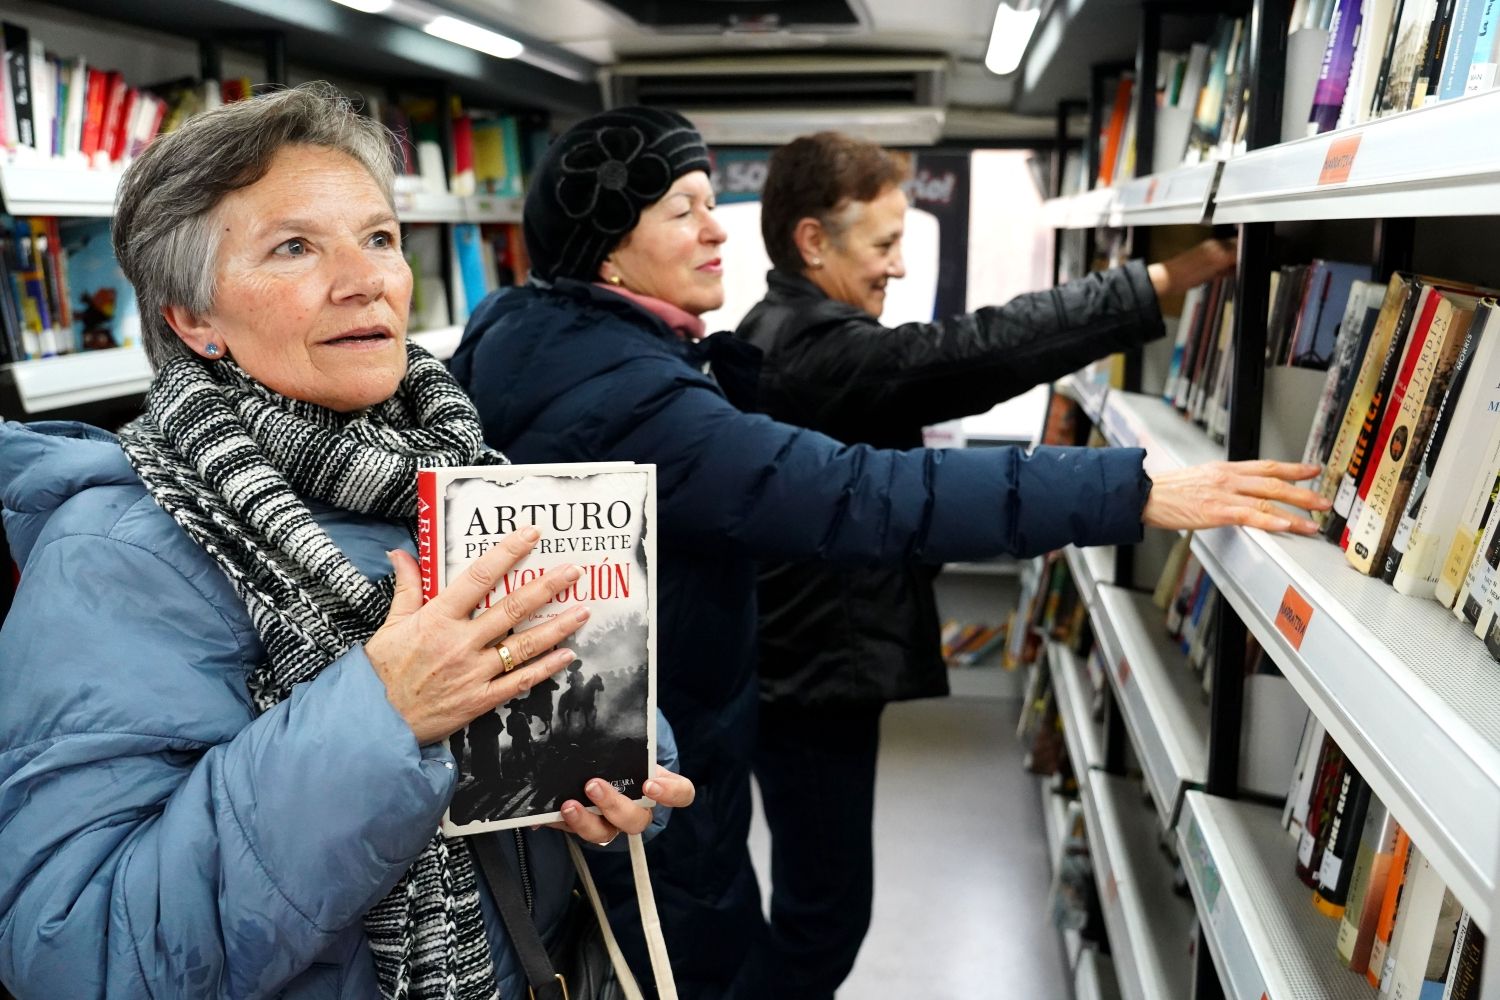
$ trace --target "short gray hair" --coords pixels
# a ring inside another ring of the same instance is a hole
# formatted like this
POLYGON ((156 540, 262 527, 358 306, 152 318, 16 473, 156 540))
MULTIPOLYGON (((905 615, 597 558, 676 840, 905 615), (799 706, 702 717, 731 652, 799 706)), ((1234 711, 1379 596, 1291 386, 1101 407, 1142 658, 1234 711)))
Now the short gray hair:
POLYGON ((115 255, 138 297, 145 350, 154 370, 190 351, 162 317, 163 306, 179 306, 200 315, 212 312, 220 234, 213 217, 224 196, 253 184, 266 174, 275 155, 288 145, 316 145, 346 153, 366 168, 392 206, 397 141, 383 125, 362 115, 329 83, 315 82, 233 103, 195 117, 173 132, 156 138, 125 172, 118 193, 112 234, 115 255))

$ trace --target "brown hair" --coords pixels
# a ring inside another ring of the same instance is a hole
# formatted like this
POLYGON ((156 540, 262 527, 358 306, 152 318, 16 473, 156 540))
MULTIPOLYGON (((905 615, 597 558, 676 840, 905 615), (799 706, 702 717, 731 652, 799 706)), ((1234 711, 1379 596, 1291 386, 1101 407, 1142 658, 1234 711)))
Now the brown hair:
POLYGON ((765 246, 774 268, 789 273, 801 273, 805 266, 793 237, 798 223, 803 218, 815 218, 838 240, 847 225, 838 215, 850 203, 872 201, 890 186, 902 182, 909 175, 905 160, 875 144, 831 131, 798 138, 772 153, 762 195, 761 227, 765 246))

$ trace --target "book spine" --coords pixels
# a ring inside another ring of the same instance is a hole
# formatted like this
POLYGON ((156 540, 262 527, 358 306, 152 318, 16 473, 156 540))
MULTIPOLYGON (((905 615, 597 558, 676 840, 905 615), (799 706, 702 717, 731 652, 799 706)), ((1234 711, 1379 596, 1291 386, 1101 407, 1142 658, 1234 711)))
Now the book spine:
POLYGON ((1361 21, 1361 0, 1339 0, 1333 16, 1328 42, 1309 120, 1316 133, 1327 132, 1335 127, 1341 110, 1353 65, 1356 39, 1361 21))
POLYGON ((1355 497, 1352 502, 1344 533, 1340 539, 1340 546, 1348 549, 1353 530, 1360 524, 1373 483, 1387 454, 1387 446, 1396 427, 1413 375, 1422 356, 1431 327, 1431 318, 1436 306, 1435 295, 1428 287, 1424 291, 1419 311, 1420 318, 1411 329, 1390 389, 1390 395, 1373 438, 1373 444, 1361 471, 1355 497))
POLYGON ((1428 33, 1428 44, 1414 90, 1413 107, 1421 107, 1432 97, 1436 96, 1440 73, 1452 27, 1456 0, 1439 0, 1437 11, 1428 33))
POLYGON ((26 28, 5 22, 3 29, 5 48, 6 67, 8 71, 7 90, 16 120, 17 136, 20 145, 35 150, 39 150, 34 113, 34 100, 32 90, 34 78, 34 70, 30 63, 31 48, 30 35, 26 28))
POLYGON ((1369 786, 1346 760, 1338 790, 1332 821, 1319 869, 1314 901, 1320 911, 1331 918, 1342 919, 1350 896, 1350 884, 1355 868, 1354 853, 1358 845, 1359 833, 1363 825, 1370 795, 1369 786))
POLYGON ((1335 540, 1341 532, 1349 507, 1345 499, 1343 515, 1338 512, 1337 498, 1365 425, 1369 421, 1371 404, 1377 405, 1376 394, 1384 377, 1399 316, 1412 292, 1412 285, 1403 275, 1395 274, 1389 281, 1372 336, 1366 349, 1329 456, 1317 488, 1319 494, 1336 504, 1323 521, 1324 536, 1335 540))
POLYGON ((1483 92, 1493 86, 1496 74, 1496 62, 1500 55, 1500 47, 1497 43, 1497 37, 1500 33, 1500 0, 1485 0, 1485 6, 1476 35, 1475 46, 1465 78, 1464 91, 1465 95, 1483 92))
POLYGON ((1406 878, 1411 845, 1409 836, 1404 829, 1398 829, 1387 884, 1376 924, 1365 976, 1371 986, 1379 990, 1385 969, 1387 954, 1396 917, 1402 886, 1406 878))
POLYGON ((1483 932, 1473 921, 1471 915, 1466 912, 1461 918, 1441 1000, 1479 1000, 1485 939, 1483 932))
POLYGON ((439 586, 435 556, 440 542, 436 520, 436 473, 424 470, 418 472, 417 495, 417 555, 422 583, 422 595, 424 604, 436 596, 439 586))
POLYGON ((1306 819, 1298 842, 1296 872, 1298 878, 1311 888, 1316 888, 1321 860, 1331 822, 1336 792, 1345 763, 1342 753, 1329 735, 1325 734, 1316 771, 1316 780, 1306 819))
POLYGON ((1367 804, 1365 820, 1361 827, 1356 848, 1356 861, 1350 884, 1346 907, 1338 932, 1336 948, 1341 960, 1354 974, 1366 971, 1375 922, 1383 898, 1394 841, 1394 824, 1387 809, 1372 797, 1367 804))
POLYGON ((1350 536, 1350 562, 1367 575, 1378 574, 1386 556, 1390 541, 1419 467, 1417 455, 1426 445, 1440 400, 1451 376, 1454 358, 1463 341, 1471 313, 1456 313, 1452 302, 1434 291, 1428 299, 1433 314, 1401 405, 1393 421, 1387 449, 1381 453, 1380 462, 1367 497, 1365 519, 1350 536))
POLYGON ((1436 411, 1432 430, 1428 436, 1413 484, 1408 494, 1380 574, 1386 583, 1393 583, 1410 542, 1418 516, 1449 428, 1454 421, 1454 409, 1462 392, 1483 328, 1482 317, 1476 315, 1475 321, 1469 324, 1449 382, 1436 411))
POLYGON ((1485 0, 1460 0, 1455 13, 1453 25, 1446 53, 1444 57, 1436 95, 1438 100, 1449 100, 1463 95, 1477 40, 1477 34, 1484 11, 1485 0))

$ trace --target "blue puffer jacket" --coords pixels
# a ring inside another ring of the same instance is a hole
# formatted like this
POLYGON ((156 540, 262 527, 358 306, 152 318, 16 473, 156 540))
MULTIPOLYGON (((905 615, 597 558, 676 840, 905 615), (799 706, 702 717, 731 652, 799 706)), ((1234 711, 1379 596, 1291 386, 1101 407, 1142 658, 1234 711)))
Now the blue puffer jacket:
MULTIPOLYGON (((453 759, 441 745, 418 747, 358 645, 272 710, 257 717, 246 688, 245 673, 263 654, 255 630, 221 570, 149 497, 112 436, 79 424, 0 425, 0 508, 23 580, 0 634, 0 979, 22 1000, 34 998, 374 998, 380 995, 360 917, 397 881, 429 839, 454 789, 453 759)), ((407 528, 397 523, 322 508, 316 518, 360 569, 372 576, 389 572, 386 550, 413 547, 407 528)), ((573 878, 561 833, 545 829, 524 835, 539 928, 548 934, 564 912, 573 878)), ((480 899, 504 997, 525 996, 525 983, 485 885, 480 899)), ((675 742, 665 725, 658 730, 661 762, 675 769, 675 742)), ((518 864, 514 836, 498 835, 512 864, 518 864)))
MULTIPOLYGON (((650 313, 603 288, 563 279, 551 288, 528 287, 491 296, 475 311, 450 367, 477 403, 488 441, 519 463, 622 460, 657 464, 659 507, 659 700, 677 735, 686 773, 697 783, 698 799, 651 847, 658 899, 684 996, 723 996, 762 924, 759 898, 745 845, 750 816, 749 763, 755 729, 756 557, 839 560, 849 562, 945 561, 1040 553, 1069 543, 1104 544, 1138 541, 1147 487, 1140 450, 1038 449, 1030 455, 1015 448, 899 452, 850 445, 752 413, 760 352, 729 335, 686 344, 650 313)), ((629 873, 613 859, 594 859, 594 868, 625 899, 629 873)), ((623 934, 638 968, 643 965, 638 936, 623 934)))

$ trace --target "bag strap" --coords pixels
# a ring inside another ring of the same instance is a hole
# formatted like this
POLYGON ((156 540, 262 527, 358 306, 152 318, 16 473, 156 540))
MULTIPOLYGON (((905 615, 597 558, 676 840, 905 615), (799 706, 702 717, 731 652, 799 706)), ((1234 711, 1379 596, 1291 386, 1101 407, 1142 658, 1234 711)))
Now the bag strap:
POLYGON ((478 859, 511 941, 519 957, 535 1000, 566 1000, 567 995, 564 980, 555 971, 531 916, 519 881, 501 855, 496 835, 484 834, 470 838, 469 843, 478 859))
MULTIPOLYGON (((470 840, 527 977, 535 1000, 566 1000, 566 983, 553 967, 530 914, 519 881, 501 856, 495 835, 479 835, 470 840)), ((629 833, 628 846, 642 924, 659 1000, 679 1000, 651 884, 642 835, 629 833)), ((605 946, 626 1000, 644 1000, 643 994, 617 942, 599 894, 576 837, 565 836, 570 857, 598 921, 605 946)))

